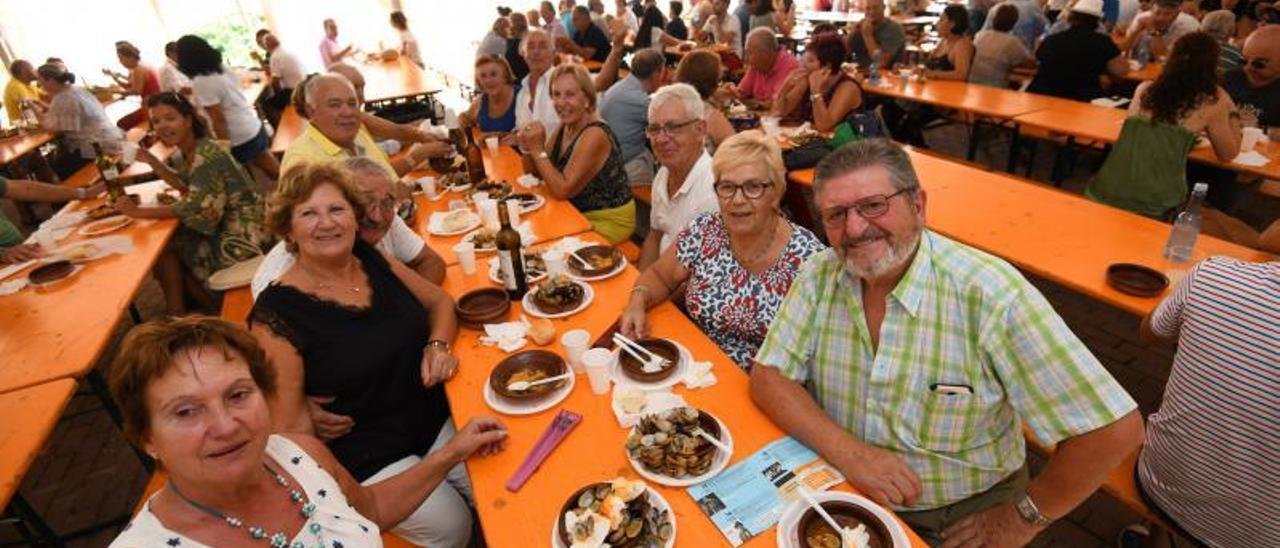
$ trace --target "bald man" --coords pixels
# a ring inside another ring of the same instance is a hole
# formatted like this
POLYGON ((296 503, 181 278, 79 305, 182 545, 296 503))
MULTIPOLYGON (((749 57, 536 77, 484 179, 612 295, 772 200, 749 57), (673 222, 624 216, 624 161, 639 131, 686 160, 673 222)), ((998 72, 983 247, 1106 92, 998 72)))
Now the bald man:
POLYGON ((1252 116, 1263 127, 1280 127, 1280 26, 1268 25, 1257 29, 1247 38, 1243 50, 1243 62, 1241 66, 1224 73, 1222 85, 1237 105, 1245 122, 1249 122, 1252 116))
POLYGON ((748 34, 745 49, 746 63, 748 68, 744 77, 735 89, 731 83, 726 85, 739 99, 750 106, 766 109, 771 107, 774 99, 789 75, 800 67, 800 63, 788 52, 780 48, 776 36, 770 27, 757 27, 748 34))

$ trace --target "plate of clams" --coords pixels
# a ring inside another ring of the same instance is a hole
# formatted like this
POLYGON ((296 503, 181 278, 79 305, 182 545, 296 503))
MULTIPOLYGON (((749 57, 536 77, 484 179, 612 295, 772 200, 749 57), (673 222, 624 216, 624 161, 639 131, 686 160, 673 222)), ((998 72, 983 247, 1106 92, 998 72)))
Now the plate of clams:
POLYGON ((606 544, 613 548, 670 547, 674 545, 676 534, 676 525, 670 505, 659 493, 648 487, 643 481, 618 478, 611 481, 594 483, 578 489, 567 499, 557 517, 557 524, 552 531, 552 547, 567 548, 573 546, 602 546, 606 544))
POLYGON ((664 485, 679 487, 686 487, 706 481, 724 470, 732 456, 733 441, 727 427, 715 416, 692 407, 678 407, 643 417, 631 430, 625 443, 630 465, 645 479, 664 485), (728 450, 718 447, 698 433, 699 430, 723 444, 728 450))

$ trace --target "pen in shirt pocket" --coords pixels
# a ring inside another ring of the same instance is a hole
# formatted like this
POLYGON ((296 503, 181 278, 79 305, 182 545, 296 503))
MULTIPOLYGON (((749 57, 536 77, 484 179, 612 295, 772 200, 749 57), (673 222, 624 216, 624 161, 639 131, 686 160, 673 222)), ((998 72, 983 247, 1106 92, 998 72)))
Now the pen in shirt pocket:
POLYGON ((930 385, 930 389, 937 394, 946 395, 973 395, 973 390, 971 386, 960 384, 935 383, 930 385))

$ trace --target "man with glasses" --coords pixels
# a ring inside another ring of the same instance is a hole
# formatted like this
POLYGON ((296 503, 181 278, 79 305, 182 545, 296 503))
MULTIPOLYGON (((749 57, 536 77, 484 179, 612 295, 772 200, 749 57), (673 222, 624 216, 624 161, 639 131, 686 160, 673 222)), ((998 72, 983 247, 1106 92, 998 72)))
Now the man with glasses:
POLYGON ((1093 493, 1112 469, 1141 444, 1144 429, 1134 402, 1066 326, 1040 293, 1007 262, 924 229, 926 196, 904 150, 888 140, 874 139, 852 143, 828 155, 817 165, 813 196, 832 249, 812 257, 799 272, 756 358, 749 389, 755 402, 781 427, 838 467, 858 490, 893 509, 929 543, 950 546, 1022 546, 1093 493), (1059 445, 1043 472, 1031 480, 1025 465, 1024 423, 1043 443, 1059 445))
POLYGON ((1243 62, 1240 67, 1226 72, 1223 76, 1222 85, 1242 112, 1245 122, 1253 122, 1265 127, 1280 127, 1280 26, 1268 25, 1256 29, 1246 40, 1242 50, 1243 62))
POLYGON ((671 84, 656 91, 649 105, 648 112, 649 125, 644 130, 661 167, 653 180, 649 232, 642 244, 638 267, 642 270, 655 261, 674 241, 677 235, 688 226, 691 221, 703 213, 718 210, 718 203, 713 186, 712 159, 703 145, 706 133, 703 117, 704 104, 696 90, 690 84, 671 84))
MULTIPOLYGON (((445 279, 445 263, 396 213, 398 201, 394 193, 394 183, 380 163, 366 157, 354 157, 344 161, 345 167, 351 171, 353 181, 366 200, 365 215, 359 222, 359 238, 382 251, 384 255, 398 259, 425 279, 438 285, 445 279)), ((256 272, 251 283, 251 290, 254 300, 264 290, 291 268, 295 261, 294 255, 288 252, 284 242, 278 242, 269 252, 256 272)))

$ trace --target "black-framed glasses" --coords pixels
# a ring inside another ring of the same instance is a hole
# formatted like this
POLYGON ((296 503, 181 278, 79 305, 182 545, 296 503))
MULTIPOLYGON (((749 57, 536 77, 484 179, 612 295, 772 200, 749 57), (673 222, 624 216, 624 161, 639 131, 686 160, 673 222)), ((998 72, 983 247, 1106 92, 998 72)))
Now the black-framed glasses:
POLYGON ((848 205, 833 206, 820 212, 821 220, 825 226, 835 228, 843 225, 847 219, 849 210, 853 210, 864 219, 871 219, 883 216, 890 208, 890 199, 902 194, 915 191, 917 187, 911 187, 899 190, 891 194, 869 196, 848 205))
POLYGON ((730 183, 721 181, 716 181, 713 186, 714 191, 720 198, 727 199, 732 199, 740 190, 746 198, 754 200, 763 196, 766 191, 773 185, 772 181, 764 180, 752 180, 739 184, 730 183))
POLYGON ((697 118, 681 122, 670 122, 660 125, 647 125, 644 130, 646 136, 650 138, 656 138, 662 135, 669 137, 673 136, 679 131, 699 121, 697 118))

